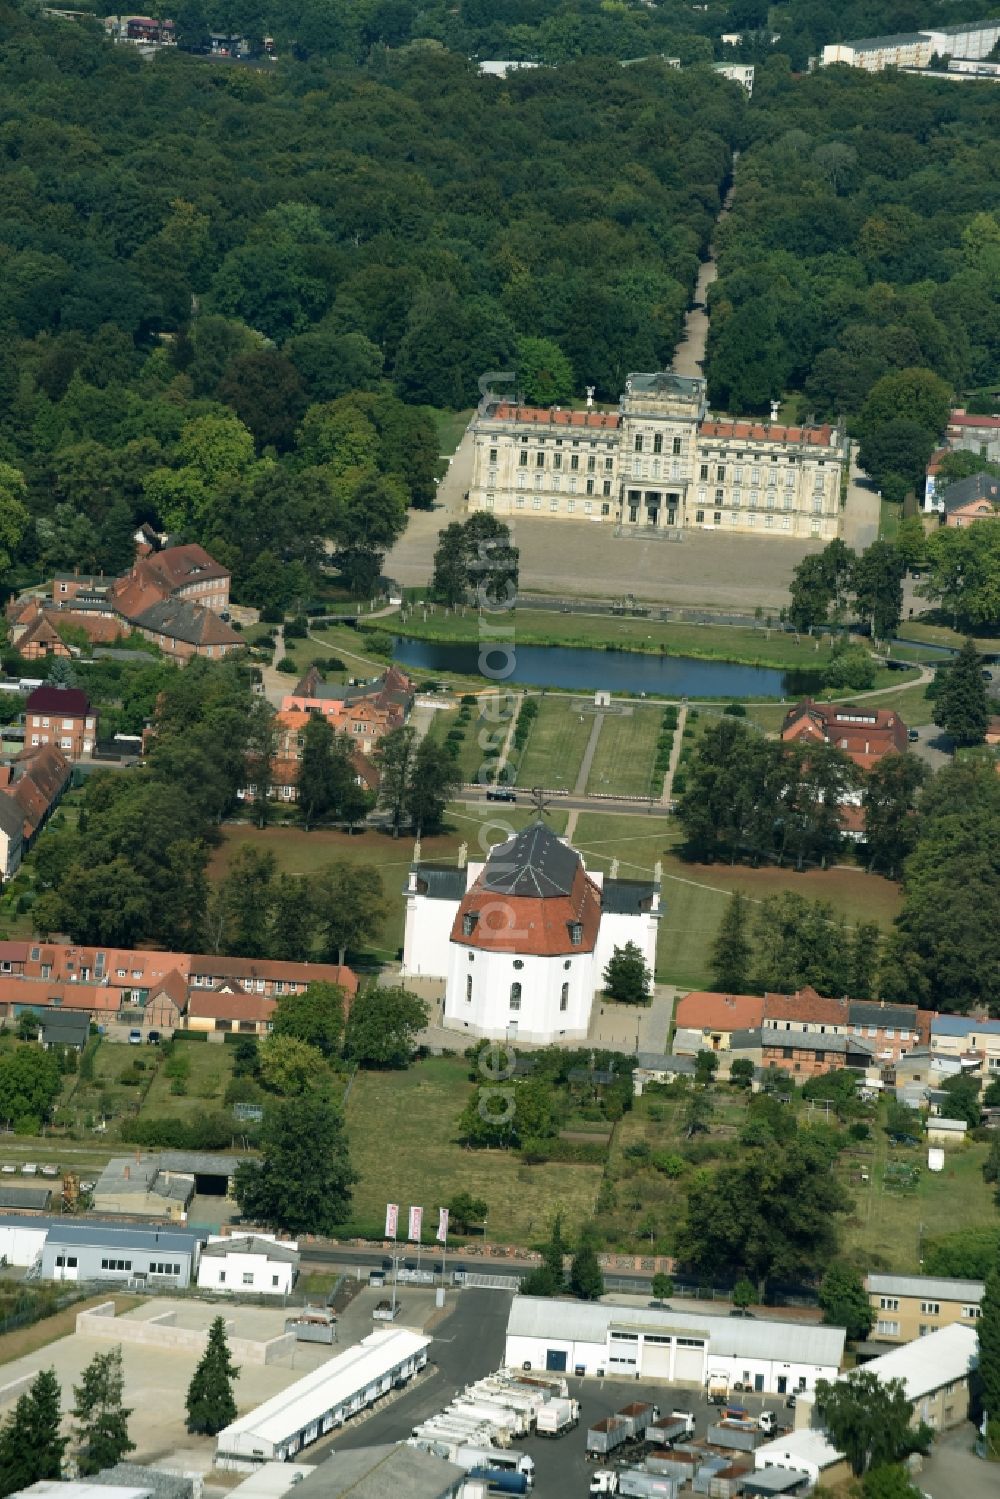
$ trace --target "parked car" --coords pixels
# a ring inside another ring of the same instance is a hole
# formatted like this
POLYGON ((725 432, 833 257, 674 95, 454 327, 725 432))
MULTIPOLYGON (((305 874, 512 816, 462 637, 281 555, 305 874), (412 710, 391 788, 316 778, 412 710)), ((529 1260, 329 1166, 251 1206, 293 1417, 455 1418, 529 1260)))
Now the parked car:
POLYGON ((38 1168, 35 1163, 24 1163, 21 1168, 22 1174, 32 1176, 37 1174, 38 1168))
POLYGON ((147 1040, 148 1044, 158 1044, 161 1039, 161 1035, 159 1031, 155 1030, 151 1030, 147 1036, 147 1040))
POLYGON ((516 803, 516 793, 512 790, 504 788, 491 788, 486 791, 485 798, 488 801, 510 803, 516 803))
POLYGON ((910 728, 908 731, 908 741, 912 743, 919 741, 919 731, 915 728, 910 728))
POLYGON ((16 1174, 18 1167, 14 1164, 6 1163, 0 1166, 0 1171, 4 1174, 16 1174))
POLYGON ((140 1029, 134 1028, 129 1031, 128 1041, 130 1045, 140 1045, 142 1042, 142 1033, 140 1029))

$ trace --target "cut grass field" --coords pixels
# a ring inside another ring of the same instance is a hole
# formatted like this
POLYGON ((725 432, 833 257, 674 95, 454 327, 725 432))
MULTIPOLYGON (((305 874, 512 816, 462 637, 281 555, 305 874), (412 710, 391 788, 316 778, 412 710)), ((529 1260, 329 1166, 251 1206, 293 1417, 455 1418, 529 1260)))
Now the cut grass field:
POLYGON ((711 981, 711 950, 730 894, 740 890, 754 905, 769 896, 791 890, 813 900, 827 900, 850 924, 874 919, 887 928, 901 903, 897 884, 848 866, 797 873, 792 869, 771 867, 757 869, 721 864, 706 865, 685 862, 676 854, 681 832, 673 821, 642 822, 642 817, 584 813, 579 817, 573 843, 584 855, 588 867, 608 872, 612 858, 617 858, 622 877, 651 874, 658 860, 662 865, 662 897, 664 913, 659 926, 656 978, 686 988, 703 988, 711 981))
POLYGON ((489 1203, 488 1236, 494 1241, 527 1243, 544 1238, 555 1212, 563 1212, 565 1229, 573 1236, 592 1215, 601 1176, 601 1167, 557 1164, 523 1165, 516 1153, 500 1150, 467 1150, 457 1142, 457 1122, 472 1087, 465 1059, 441 1057, 424 1060, 403 1073, 359 1072, 347 1103, 347 1122, 352 1161, 361 1178, 354 1190, 354 1221, 380 1236, 387 1201, 423 1203, 430 1224, 434 1209, 464 1189, 489 1203))
MULTIPOLYGON (((300 827, 284 825, 263 829, 241 824, 223 827, 221 844, 214 851, 208 873, 213 881, 222 878, 236 852, 245 845, 274 853, 279 871, 310 878, 332 863, 372 864, 380 871, 385 889, 388 909, 379 935, 370 952, 377 960, 392 961, 402 944, 404 915, 402 892, 413 856, 413 840, 369 829, 352 835, 325 828, 305 833, 300 827)), ((447 811, 447 832, 421 839, 421 860, 455 862, 461 844, 467 844, 470 863, 484 858, 491 846, 527 824, 533 816, 530 810, 506 805, 454 803, 447 811)), ((557 833, 565 829, 565 813, 557 812, 548 820, 557 833)))
POLYGON ((662 789, 663 775, 654 776, 653 767, 663 714, 659 708, 635 706, 630 715, 606 714, 586 785, 587 792, 633 796, 652 796, 658 799, 662 789))
POLYGON ((224 1093, 233 1073, 234 1047, 225 1045, 187 1044, 181 1054, 189 1060, 190 1071, 186 1083, 186 1093, 179 1095, 172 1092, 172 1083, 161 1066, 147 1094, 142 1113, 159 1117, 170 1115, 184 1121, 191 1121, 203 1114, 219 1112, 224 1106, 224 1093))
POLYGON ((989 1147, 977 1142, 946 1150, 944 1168, 940 1173, 928 1171, 926 1151, 918 1146, 902 1150, 891 1145, 883 1129, 876 1129, 860 1149, 870 1148, 869 1154, 843 1163, 840 1173, 854 1201, 854 1210, 843 1225, 844 1250, 873 1270, 884 1267, 900 1272, 919 1272, 923 1241, 956 1229, 996 1228, 996 1210, 992 1200, 992 1190, 983 1182, 982 1169, 989 1147), (908 1191, 886 1189, 886 1167, 891 1161, 918 1168, 915 1188, 908 1191), (859 1181, 862 1164, 868 1168, 868 1183, 859 1181))
POLYGON ((548 789, 573 791, 594 723, 594 716, 573 711, 571 698, 538 698, 539 709, 517 767, 516 784, 520 787, 542 786, 548 789))

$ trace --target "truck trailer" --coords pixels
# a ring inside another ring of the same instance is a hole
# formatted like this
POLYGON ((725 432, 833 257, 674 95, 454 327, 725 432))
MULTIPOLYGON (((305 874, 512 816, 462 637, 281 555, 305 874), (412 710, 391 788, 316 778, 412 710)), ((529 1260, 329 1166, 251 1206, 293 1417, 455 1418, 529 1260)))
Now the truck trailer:
POLYGON ((478 1467, 470 1470, 467 1477, 486 1484, 488 1494, 524 1496, 528 1494, 530 1487, 527 1477, 523 1473, 492 1468, 478 1467))
POLYGON ((626 1499, 676 1499, 678 1485, 676 1479, 649 1473, 639 1468, 624 1468, 617 1470, 598 1470, 592 1477, 589 1491, 591 1495, 619 1495, 626 1499))
POLYGON ((588 1460, 608 1456, 629 1440, 629 1428, 616 1414, 597 1422, 587 1431, 586 1448, 588 1460))
POLYGON ((529 1489, 533 1484, 535 1465, 531 1457, 519 1451, 501 1450, 487 1447, 461 1446, 455 1452, 452 1461, 468 1471, 478 1468, 522 1474, 526 1478, 529 1489))

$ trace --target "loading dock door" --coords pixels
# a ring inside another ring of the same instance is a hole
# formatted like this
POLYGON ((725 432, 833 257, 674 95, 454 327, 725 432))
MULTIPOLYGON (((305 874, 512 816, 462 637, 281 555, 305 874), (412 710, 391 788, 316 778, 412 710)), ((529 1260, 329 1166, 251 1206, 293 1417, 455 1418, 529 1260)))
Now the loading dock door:
POLYGON ((564 1351, 549 1349, 546 1352, 546 1370, 556 1372, 564 1373, 567 1369, 568 1354, 564 1351))
POLYGON ((701 1385, 704 1378, 705 1356, 705 1345, 703 1341, 678 1337, 674 1373, 674 1381, 701 1385))
POLYGON ((641 1371, 644 1378, 651 1378, 669 1380, 671 1371, 672 1338, 653 1338, 647 1335, 643 1340, 642 1362, 641 1371))

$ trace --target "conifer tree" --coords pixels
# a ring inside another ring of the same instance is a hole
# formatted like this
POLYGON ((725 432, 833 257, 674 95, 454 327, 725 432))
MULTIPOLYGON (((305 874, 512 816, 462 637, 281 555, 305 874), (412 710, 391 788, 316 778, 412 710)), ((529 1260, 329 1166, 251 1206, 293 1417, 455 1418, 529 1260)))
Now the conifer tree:
POLYGON ((979 1360, 978 1378, 983 1408, 987 1418, 987 1444, 992 1457, 1000 1453, 1000 1262, 997 1262, 986 1277, 980 1317, 977 1325, 979 1360))
POLYGON ((61 1393, 53 1369, 41 1370, 25 1394, 21 1395, 0 1430, 0 1496, 7 1496, 42 1480, 57 1480, 61 1477, 62 1458, 68 1440, 60 1435, 61 1393))
POLYGON ((187 1428, 189 1432, 215 1436, 236 1418, 237 1408, 233 1392, 233 1381, 239 1377, 239 1369, 232 1363, 226 1336, 225 1321, 220 1315, 211 1323, 206 1350, 194 1372, 187 1394, 187 1428))
POLYGON ((985 682, 982 675, 982 661, 971 639, 966 639, 958 654, 950 664, 938 672, 936 695, 934 701, 934 721, 961 747, 983 742, 990 715, 985 682))
POLYGON ((585 1237, 573 1258, 570 1273, 570 1287, 576 1296, 584 1300, 597 1300, 604 1294, 605 1286, 604 1279, 594 1245, 585 1237))
POLYGON ((93 1475, 120 1462, 135 1446, 128 1436, 127 1422, 133 1411, 123 1406, 124 1377, 121 1345, 104 1354, 97 1354, 84 1370, 81 1386, 74 1386, 75 1404, 72 1411, 77 1423, 76 1437, 79 1471, 82 1476, 93 1475))
POLYGON ((732 896, 728 904, 712 949, 714 984, 717 990, 726 994, 738 994, 746 992, 752 955, 752 947, 748 931, 746 898, 737 891, 732 896))

